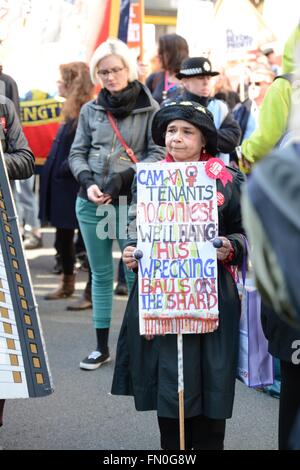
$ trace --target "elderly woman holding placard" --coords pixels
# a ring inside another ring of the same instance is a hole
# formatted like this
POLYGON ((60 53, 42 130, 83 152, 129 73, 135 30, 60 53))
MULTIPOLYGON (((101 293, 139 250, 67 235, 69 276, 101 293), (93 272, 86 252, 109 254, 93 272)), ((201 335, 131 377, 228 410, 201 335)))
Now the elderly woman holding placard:
MULTIPOLYGON (((234 276, 235 267, 240 263, 244 255, 243 231, 240 208, 240 188, 243 177, 239 171, 227 167, 215 156, 217 152, 217 133, 211 113, 198 103, 182 101, 170 103, 156 113, 152 126, 152 136, 155 143, 166 146, 167 154, 164 162, 170 165, 192 162, 186 174, 187 183, 180 187, 180 182, 174 179, 174 170, 170 171, 170 190, 165 185, 158 201, 164 201, 166 194, 181 195, 180 203, 185 193, 191 194, 196 191, 195 174, 189 170, 193 167, 205 170, 207 180, 211 181, 193 202, 198 212, 190 212, 190 218, 198 216, 205 220, 213 220, 214 210, 216 215, 213 234, 209 230, 203 232, 204 242, 213 242, 217 236, 221 240, 220 247, 213 251, 218 269, 216 294, 219 312, 206 315, 187 317, 175 322, 165 320, 139 331, 139 310, 144 309, 139 300, 137 281, 130 296, 119 337, 112 393, 118 395, 134 395, 137 411, 157 410, 161 439, 161 448, 166 449, 182 449, 179 443, 178 376, 176 333, 191 333, 183 335, 184 417, 185 449, 224 449, 225 422, 232 414, 238 353, 240 303, 234 276), (216 198, 209 205, 206 200, 211 199, 210 191, 214 185, 216 198), (203 162, 199 167, 193 162, 203 162)), ((185 266, 192 266, 192 256, 187 256, 189 244, 182 239, 166 243, 173 268, 178 257, 186 258, 185 266)), ((128 268, 138 271, 139 267, 135 250, 137 239, 130 238, 123 252, 123 259, 128 268)), ((180 302, 184 303, 190 296, 187 278, 172 284, 160 279, 161 291, 181 284, 180 302)), ((156 181, 151 192, 154 196, 160 175, 159 170, 165 166, 161 163, 155 166, 156 181)), ((150 289, 155 289, 153 278, 149 275, 150 289)), ((137 178, 141 180, 146 176, 137 169, 137 178)), ((156 264, 155 278, 159 265, 166 269, 168 259, 163 265, 156 264)), ((159 216, 162 221, 163 214, 161 202, 159 216)), ((145 270, 140 269, 139 276, 144 276, 145 270)), ((199 301, 200 296, 196 293, 194 301, 199 301)), ((138 208, 145 202, 138 200, 138 208)), ((199 280, 195 274, 194 279, 195 285, 199 280)), ((147 187, 151 187, 151 182, 147 181, 147 187)), ((130 229, 131 234, 133 225, 131 220, 130 229)), ((212 249, 212 243, 206 243, 212 249)), ((137 215, 139 220, 142 210, 137 215)))

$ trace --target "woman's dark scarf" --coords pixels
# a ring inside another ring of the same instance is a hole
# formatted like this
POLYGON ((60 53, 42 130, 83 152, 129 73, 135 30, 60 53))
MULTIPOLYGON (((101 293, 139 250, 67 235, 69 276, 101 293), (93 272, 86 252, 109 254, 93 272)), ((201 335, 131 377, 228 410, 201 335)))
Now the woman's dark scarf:
POLYGON ((110 111, 114 117, 119 118, 124 118, 128 116, 132 112, 135 107, 138 97, 142 88, 140 83, 136 80, 129 83, 127 87, 115 95, 113 95, 105 88, 102 89, 99 94, 97 99, 97 103, 105 108, 106 111, 110 111))

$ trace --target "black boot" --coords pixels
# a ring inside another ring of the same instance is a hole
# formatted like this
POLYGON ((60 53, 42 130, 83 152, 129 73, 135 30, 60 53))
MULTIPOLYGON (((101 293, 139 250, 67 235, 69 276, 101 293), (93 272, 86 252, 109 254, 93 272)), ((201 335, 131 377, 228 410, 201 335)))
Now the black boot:
POLYGON ((109 328, 105 328, 103 329, 96 329, 97 341, 97 347, 96 351, 94 351, 82 361, 80 363, 80 368, 88 370, 94 370, 98 368, 103 364, 111 360, 109 352, 108 344, 109 328))
POLYGON ((128 295, 128 291, 125 274, 123 260, 122 262, 122 257, 119 261, 118 270, 118 276, 117 285, 114 291, 114 293, 115 295, 126 296, 128 295))

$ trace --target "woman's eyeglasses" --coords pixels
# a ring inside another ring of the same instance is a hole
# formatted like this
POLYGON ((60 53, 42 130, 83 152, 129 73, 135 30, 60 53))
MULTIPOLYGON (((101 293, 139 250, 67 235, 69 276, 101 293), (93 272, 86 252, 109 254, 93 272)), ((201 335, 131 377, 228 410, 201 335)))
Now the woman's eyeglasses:
POLYGON ((97 73, 100 77, 105 79, 108 78, 109 74, 116 75, 120 73, 126 67, 115 67, 109 70, 98 70, 97 73))

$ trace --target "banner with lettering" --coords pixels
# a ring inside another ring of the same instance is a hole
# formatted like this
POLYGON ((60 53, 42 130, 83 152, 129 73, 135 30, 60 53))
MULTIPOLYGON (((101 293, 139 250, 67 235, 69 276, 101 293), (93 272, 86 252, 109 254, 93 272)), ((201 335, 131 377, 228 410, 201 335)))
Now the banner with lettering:
POLYGON ((214 331, 218 326, 217 266, 216 251, 211 242, 218 234, 218 218, 216 180, 205 163, 183 162, 185 163, 160 163, 158 167, 152 163, 139 163, 137 167, 137 225, 138 247, 144 254, 139 263, 139 300, 140 334, 152 334, 156 335, 186 333, 206 333, 214 331))
POLYGON ((42 165, 44 164, 49 153, 54 139, 57 133, 61 120, 61 116, 62 100, 54 98, 30 101, 21 101, 20 104, 21 120, 24 133, 33 152, 36 158, 36 165, 42 165))
POLYGON ((238 60, 246 57, 246 53, 260 49, 265 44, 275 41, 276 38, 273 32, 257 9, 253 6, 249 0, 218 0, 214 8, 213 34, 211 46, 212 56, 213 63, 221 63, 225 60, 238 60))
POLYGON ((144 13, 144 2, 140 0, 136 2, 130 1, 130 12, 128 30, 128 34, 127 43, 128 47, 137 51, 137 58, 143 56, 143 35, 144 13))

